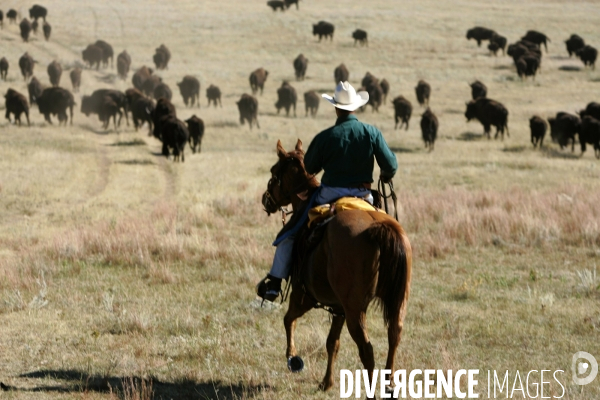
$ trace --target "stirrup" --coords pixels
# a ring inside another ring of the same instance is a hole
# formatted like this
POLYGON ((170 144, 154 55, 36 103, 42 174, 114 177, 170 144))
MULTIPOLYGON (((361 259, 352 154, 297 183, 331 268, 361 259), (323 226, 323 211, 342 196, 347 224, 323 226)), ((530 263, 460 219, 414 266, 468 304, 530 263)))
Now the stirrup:
POLYGON ((276 289, 269 288, 269 283, 273 282, 268 278, 268 277, 264 277, 257 285, 256 288, 256 292, 259 297, 263 299, 261 307, 265 300, 272 302, 277 299, 277 298, 281 292, 281 289, 276 290, 276 289))

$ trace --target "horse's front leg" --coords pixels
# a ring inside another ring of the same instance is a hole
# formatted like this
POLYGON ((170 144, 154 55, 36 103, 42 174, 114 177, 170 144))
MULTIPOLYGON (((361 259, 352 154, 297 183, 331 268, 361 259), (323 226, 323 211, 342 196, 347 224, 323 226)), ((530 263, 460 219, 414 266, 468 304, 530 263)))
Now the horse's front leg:
POLYGON ((286 330, 287 342, 287 346, 286 357, 289 358, 297 355, 297 354, 294 342, 294 332, 297 319, 314 307, 314 302, 310 300, 308 296, 305 296, 304 290, 292 290, 290 297, 289 307, 284 319, 284 325, 286 330))
POLYGON ((332 323, 326 344, 328 355, 328 363, 325 376, 322 382, 319 386, 319 389, 326 391, 334 385, 334 378, 333 370, 340 343, 340 335, 345 322, 345 315, 333 316, 332 323))

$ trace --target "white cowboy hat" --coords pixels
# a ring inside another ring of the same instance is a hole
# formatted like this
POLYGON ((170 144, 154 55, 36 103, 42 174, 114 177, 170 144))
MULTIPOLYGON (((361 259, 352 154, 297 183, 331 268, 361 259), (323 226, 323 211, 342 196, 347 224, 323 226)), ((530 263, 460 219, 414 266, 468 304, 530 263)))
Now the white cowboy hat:
POLYGON ((336 107, 344 110, 353 111, 365 105, 369 99, 369 94, 365 91, 356 92, 353 86, 347 81, 343 82, 340 82, 337 86, 333 97, 327 94, 322 94, 322 97, 336 107))

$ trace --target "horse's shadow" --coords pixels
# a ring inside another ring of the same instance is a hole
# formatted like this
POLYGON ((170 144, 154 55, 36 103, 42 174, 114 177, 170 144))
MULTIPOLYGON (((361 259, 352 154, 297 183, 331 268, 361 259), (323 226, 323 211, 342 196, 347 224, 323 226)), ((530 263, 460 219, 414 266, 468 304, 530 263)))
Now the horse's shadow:
POLYGON ((137 376, 127 377, 92 375, 76 370, 42 370, 21 374, 19 378, 40 379, 50 379, 64 381, 64 385, 40 385, 30 388, 21 388, 2 384, 2 390, 7 391, 32 392, 49 392, 64 393, 87 392, 91 391, 96 392, 131 393, 151 392, 151 399, 167 399, 174 398, 197 399, 222 399, 227 400, 260 396, 260 393, 271 388, 268 384, 247 385, 240 382, 236 384, 229 384, 218 380, 199 382, 188 380, 177 382, 166 382, 153 378, 142 378, 137 376))

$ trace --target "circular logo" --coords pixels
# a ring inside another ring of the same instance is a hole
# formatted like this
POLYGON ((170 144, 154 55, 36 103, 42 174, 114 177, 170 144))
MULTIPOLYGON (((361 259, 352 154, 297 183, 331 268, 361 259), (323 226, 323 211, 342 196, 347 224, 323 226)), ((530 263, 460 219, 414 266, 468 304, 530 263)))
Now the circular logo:
POLYGON ((573 382, 578 385, 586 385, 592 382, 596 377, 598 373, 598 364, 596 359, 589 353, 583 351, 579 351, 573 355, 572 364, 572 374, 573 382), (589 373, 586 377, 579 377, 589 373), (585 359, 587 361, 582 361, 581 359, 585 359))

